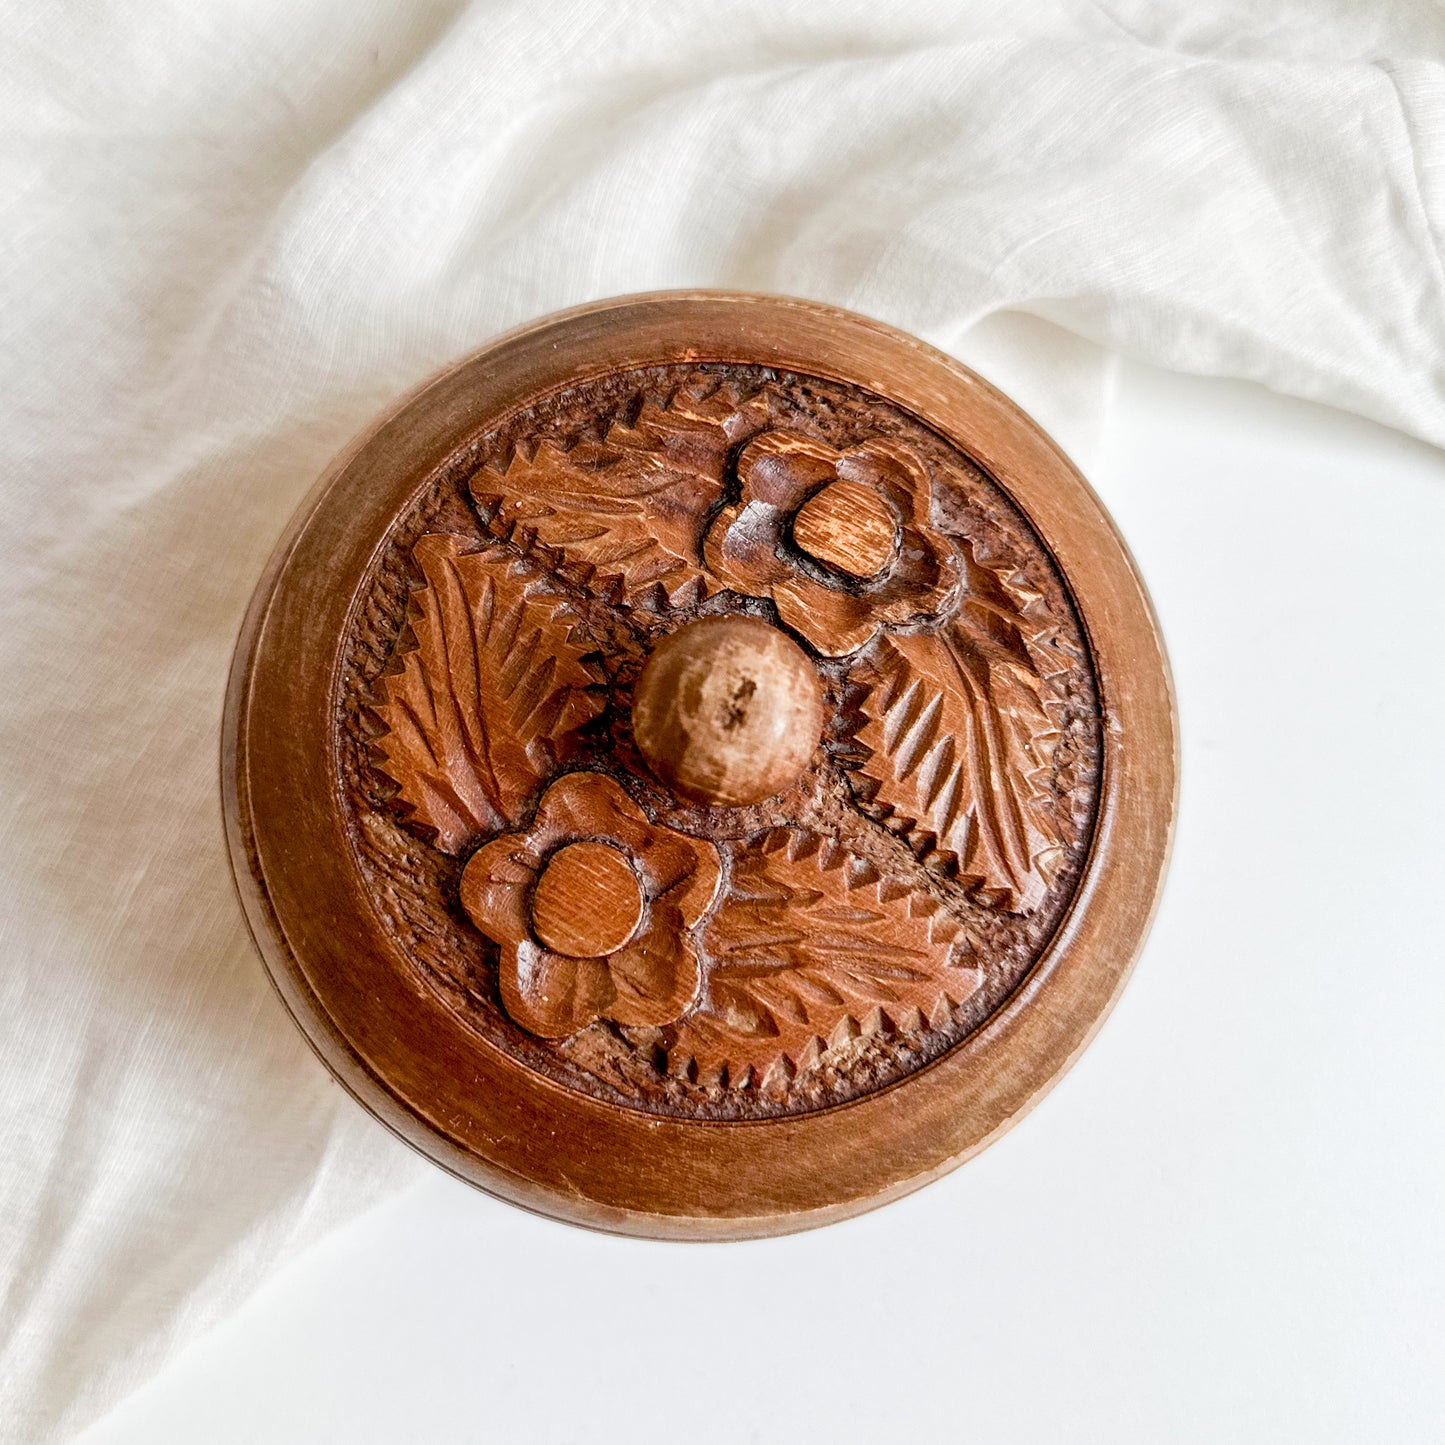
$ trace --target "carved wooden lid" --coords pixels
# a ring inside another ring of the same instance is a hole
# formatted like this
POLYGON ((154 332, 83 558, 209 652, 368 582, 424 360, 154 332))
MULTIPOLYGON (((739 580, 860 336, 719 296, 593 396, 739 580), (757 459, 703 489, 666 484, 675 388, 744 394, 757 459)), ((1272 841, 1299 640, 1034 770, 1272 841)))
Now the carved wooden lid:
POLYGON ((301 511, 257 591, 239 646, 228 701, 224 787, 233 863, 251 927, 280 993, 326 1063, 365 1106, 435 1161, 498 1195, 567 1220, 614 1230, 684 1238, 773 1233, 839 1218, 905 1193, 973 1153, 1031 1105, 1087 1042, 1122 985, 1150 917, 1166 857, 1175 788, 1175 733, 1167 669, 1145 594, 1120 541, 1087 485, 1028 417, 965 368, 888 327, 807 302, 707 293, 622 299, 551 318, 492 344, 419 389, 340 458, 301 511))

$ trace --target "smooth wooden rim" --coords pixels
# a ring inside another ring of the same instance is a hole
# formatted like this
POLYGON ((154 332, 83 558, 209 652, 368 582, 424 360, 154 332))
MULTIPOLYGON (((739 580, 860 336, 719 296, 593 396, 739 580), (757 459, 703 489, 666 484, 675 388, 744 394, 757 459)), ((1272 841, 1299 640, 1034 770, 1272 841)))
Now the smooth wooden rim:
POLYGON ((1155 618, 1129 554, 1096 496, 1051 440, 1010 401, 958 362, 881 323, 807 301, 704 291, 618 298, 551 317, 496 340, 421 386, 336 459, 296 516, 261 580, 242 630, 229 682, 222 743, 223 804, 233 868, 250 929, 283 1000, 328 1068, 368 1110, 431 1160, 492 1193, 552 1217, 615 1232, 674 1238, 735 1238, 783 1233, 841 1219, 901 1196, 969 1159, 1032 1106, 1090 1041, 1124 984, 1152 917, 1169 851, 1177 785, 1177 736, 1171 684, 1155 618), (743 360, 863 386, 907 410, 976 459, 1020 507, 1054 554, 1074 594, 1093 649, 1104 715, 1103 774, 1094 847, 1074 905, 1026 983, 987 1023, 950 1053, 881 1092, 813 1114, 738 1123, 671 1120, 591 1098, 545 1078, 479 1038, 397 958, 360 884, 340 798, 333 734, 338 662, 352 596, 334 578, 361 579, 397 513, 472 434, 527 400, 618 368, 625 366, 743 360))

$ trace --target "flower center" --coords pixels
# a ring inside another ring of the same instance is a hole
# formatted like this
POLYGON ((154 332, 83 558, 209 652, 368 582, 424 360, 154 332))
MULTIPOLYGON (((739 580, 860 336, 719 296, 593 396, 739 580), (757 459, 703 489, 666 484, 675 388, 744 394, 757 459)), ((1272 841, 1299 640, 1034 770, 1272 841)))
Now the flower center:
POLYGON ((707 805, 737 806, 760 801, 786 789, 798 779, 819 744, 824 718, 821 680, 804 651, 783 632, 754 617, 709 617, 688 623, 662 641, 645 664, 635 689, 632 721, 635 743, 655 773, 684 797, 707 805))
POLYGON ((896 548, 897 521, 887 502, 874 488, 858 481, 840 480, 827 485, 809 499, 794 517, 792 532, 795 545, 817 561, 858 579, 875 578, 890 561, 896 548))
POLYGON ((585 840, 564 846, 552 855, 536 885, 532 912, 532 928, 540 943, 557 953, 578 958, 600 957, 617 951, 632 939, 643 917, 643 896, 636 876, 625 854, 610 844, 585 840))

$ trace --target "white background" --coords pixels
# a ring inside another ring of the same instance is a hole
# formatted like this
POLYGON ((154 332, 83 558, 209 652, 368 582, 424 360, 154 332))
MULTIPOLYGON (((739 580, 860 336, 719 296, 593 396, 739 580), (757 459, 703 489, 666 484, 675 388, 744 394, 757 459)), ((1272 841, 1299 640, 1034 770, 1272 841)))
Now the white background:
POLYGON ((1010 1135, 954 1175, 879 1213, 805 1236, 732 1246, 661 1245, 596 1236, 527 1216, 435 1173, 290 1265, 240 1311, 82 1439, 88 1443, 603 1441, 670 1438, 701 1444, 824 1438, 1002 1442, 1408 1442, 1445 1439, 1445 1147, 1445 961, 1442 724, 1445 707, 1445 456, 1367 422, 1238 384, 1187 379, 1125 365, 1096 483, 1134 550, 1157 604, 1176 672, 1185 751, 1178 839, 1166 896, 1139 970, 1097 1041, 1052 1095, 1010 1135))

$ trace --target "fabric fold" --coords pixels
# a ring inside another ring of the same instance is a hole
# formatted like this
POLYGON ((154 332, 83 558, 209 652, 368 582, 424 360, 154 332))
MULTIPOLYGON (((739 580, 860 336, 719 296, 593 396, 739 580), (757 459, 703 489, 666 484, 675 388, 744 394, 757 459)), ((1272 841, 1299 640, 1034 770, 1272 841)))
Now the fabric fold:
POLYGON ((142 1379, 292 1251, 423 1167, 331 1084, 270 992, 233 899, 217 804, 217 740, 230 651, 251 589, 284 523, 329 458, 376 410, 438 366, 531 317, 601 296, 692 285, 758 289, 824 299, 904 327, 973 363, 1035 415, 1088 471, 1105 422, 1112 353, 1200 374, 1234 376, 1341 407, 1445 446, 1445 86, 1445 19, 1423 3, 1372 16, 1343 3, 1153 5, 743 4, 357 6, 337 0, 7 10, 0 74, 0 378, 0 548, 0 798, 0 1441, 64 1439, 142 1379))

